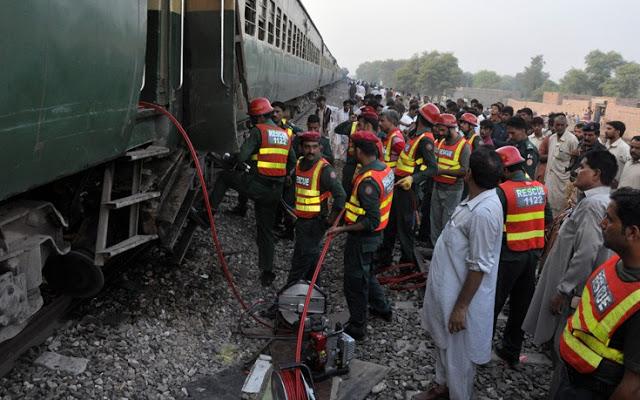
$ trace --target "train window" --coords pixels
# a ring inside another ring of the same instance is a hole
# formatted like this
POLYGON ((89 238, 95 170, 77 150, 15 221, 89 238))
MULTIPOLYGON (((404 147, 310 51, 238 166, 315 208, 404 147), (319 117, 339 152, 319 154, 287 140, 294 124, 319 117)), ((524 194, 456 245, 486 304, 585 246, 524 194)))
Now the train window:
POLYGON ((286 50, 287 36, 287 24, 288 20, 287 16, 283 14, 282 34, 282 47, 283 51, 286 50))
POLYGON ((281 34, 281 27, 282 13, 280 8, 279 7, 277 8, 276 19, 276 20, 275 40, 276 40, 275 46, 279 48, 281 45, 280 46, 281 34))
POLYGON ((292 23, 290 20, 288 25, 287 42, 287 52, 291 53, 292 51, 292 23))
POLYGON ((294 56, 297 56, 298 54, 298 43, 299 33, 298 29, 296 25, 294 25, 293 28, 294 32, 293 41, 293 48, 292 52, 294 56))
POLYGON ((245 7, 245 33, 249 35, 255 35, 255 28, 256 6, 256 0, 247 0, 245 7))
POLYGON ((270 1, 269 11, 268 34, 268 43, 273 45, 274 41, 274 34, 275 12, 275 5, 274 1, 270 1))
POLYGON ((258 18, 258 39, 261 40, 265 40, 266 23, 267 13, 267 7, 266 0, 260 0, 260 8, 258 18))

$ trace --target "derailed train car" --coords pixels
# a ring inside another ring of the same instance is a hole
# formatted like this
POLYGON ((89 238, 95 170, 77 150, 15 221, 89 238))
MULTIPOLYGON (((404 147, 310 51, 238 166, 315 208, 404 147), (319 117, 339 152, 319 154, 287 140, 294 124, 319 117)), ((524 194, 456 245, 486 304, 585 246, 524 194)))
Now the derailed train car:
POLYGON ((181 261, 195 229, 187 214, 198 194, 193 163, 176 128, 159 112, 137 107, 140 101, 156 104, 170 111, 184 125, 197 151, 235 151, 238 147, 237 124, 244 119, 248 98, 263 96, 293 102, 311 91, 342 78, 340 70, 300 1, 168 0, 60 0, 53 2, 25 0, 6 5, 1 15, 3 62, 0 102, 0 342, 16 335, 44 303, 39 288, 44 281, 55 290, 77 296, 91 296, 101 289, 104 281, 101 268, 112 258, 147 243, 158 243, 181 261))

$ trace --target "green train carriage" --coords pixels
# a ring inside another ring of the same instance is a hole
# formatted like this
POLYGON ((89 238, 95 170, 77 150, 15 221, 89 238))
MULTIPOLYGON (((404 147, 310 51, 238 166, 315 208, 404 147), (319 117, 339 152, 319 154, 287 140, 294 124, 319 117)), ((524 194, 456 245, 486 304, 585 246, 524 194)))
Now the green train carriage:
POLYGON ((307 93, 341 78, 340 70, 299 1, 167 0, 60 0, 52 2, 25 0, 7 5, 2 14, 2 47, 6 62, 1 80, 0 115, 0 175, 0 342, 16 335, 43 304, 39 289, 44 277, 52 288, 77 296, 93 296, 103 285, 101 266, 117 255, 150 242, 159 243, 181 261, 195 229, 187 214, 199 191, 194 182, 195 169, 177 129, 157 111, 137 108, 140 101, 154 103, 168 110, 183 124, 198 151, 235 151, 238 147, 237 125, 244 120, 248 98, 262 96, 295 103, 307 93))

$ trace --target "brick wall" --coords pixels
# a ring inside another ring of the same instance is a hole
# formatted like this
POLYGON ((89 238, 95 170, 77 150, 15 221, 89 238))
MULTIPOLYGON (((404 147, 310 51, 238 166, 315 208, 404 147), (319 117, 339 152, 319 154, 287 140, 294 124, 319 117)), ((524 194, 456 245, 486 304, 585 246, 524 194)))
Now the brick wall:
POLYGON ((513 91, 490 89, 485 89, 465 87, 458 87, 454 93, 452 99, 455 100, 458 98, 465 98, 469 101, 474 98, 479 100, 485 108, 489 108, 491 104, 498 102, 498 101, 506 104, 507 100, 511 98, 518 98, 520 93, 513 91))
POLYGON ((543 95, 543 103, 548 104, 553 104, 557 105, 561 104, 562 98, 562 93, 558 92, 544 92, 543 95))

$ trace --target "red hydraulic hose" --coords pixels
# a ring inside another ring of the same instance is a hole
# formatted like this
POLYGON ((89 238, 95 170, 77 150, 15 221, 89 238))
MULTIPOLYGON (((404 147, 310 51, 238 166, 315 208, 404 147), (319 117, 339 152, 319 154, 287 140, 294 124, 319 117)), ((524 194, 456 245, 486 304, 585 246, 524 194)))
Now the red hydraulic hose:
MULTIPOLYGON (((316 266, 314 274, 310 283, 299 324, 297 345, 296 346, 296 363, 301 362, 301 353, 302 341, 304 330, 304 325, 312 293, 323 262, 334 234, 329 234, 320 257, 316 266)), ((300 369, 296 369, 296 387, 300 388, 301 374, 300 369)), ((332 227, 336 227, 340 222, 345 211, 343 208, 342 210, 336 219, 332 227)))
MULTIPOLYGON (((248 310, 234 283, 230 273, 219 242, 215 226, 211 207, 205 181, 196 152, 186 132, 179 122, 175 118, 171 113, 161 107, 151 103, 143 102, 139 102, 138 108, 151 108, 161 112, 171 120, 181 133, 189 149, 197 170, 198 176, 200 180, 202 192, 204 199, 211 228, 212 235, 224 274, 235 296, 245 311, 248 310)), ((273 327, 252 314, 251 315, 256 321, 269 328, 273 327)))

